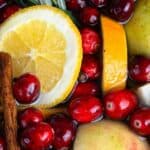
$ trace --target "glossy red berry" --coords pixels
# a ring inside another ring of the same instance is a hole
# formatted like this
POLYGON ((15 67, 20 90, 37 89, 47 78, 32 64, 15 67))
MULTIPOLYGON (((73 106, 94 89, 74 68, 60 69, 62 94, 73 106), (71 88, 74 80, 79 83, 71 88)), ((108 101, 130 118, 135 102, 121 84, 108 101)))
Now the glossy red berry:
POLYGON ((93 29, 87 28, 85 28, 81 30, 82 43, 83 51, 84 54, 93 54, 97 52, 98 52, 98 49, 99 51, 102 45, 102 40, 97 32, 96 33, 93 29))
POLYGON ((73 121, 64 114, 60 113, 50 116, 49 122, 52 126, 54 130, 55 134, 55 139, 54 137, 53 145, 56 150, 60 150, 67 149, 65 150, 69 149, 75 137, 77 126, 74 121, 73 121))
POLYGON ((90 96, 95 96, 99 95, 100 91, 100 89, 97 83, 92 81, 87 81, 89 82, 82 83, 78 83, 78 84, 75 89, 72 96, 74 98, 83 96, 92 95, 90 96))
POLYGON ((25 150, 45 150, 50 145, 51 145, 54 138, 54 133, 53 128, 47 123, 42 122, 38 123, 26 128, 22 133, 20 139, 21 139, 20 143, 22 148, 25 150))
POLYGON ((137 105, 137 99, 136 95, 132 92, 128 90, 122 90, 118 91, 109 93, 104 97, 105 111, 107 116, 112 119, 116 119, 120 120, 124 119, 132 112, 133 112, 137 105))
POLYGON ((66 0, 66 4, 68 9, 72 11, 78 11, 85 7, 86 7, 86 0, 66 0))
POLYGON ((130 78, 138 82, 150 82, 150 58, 148 58, 141 56, 137 56, 132 60, 134 61, 130 64, 129 69, 129 74, 130 78))
POLYGON ((0 150, 6 150, 6 148, 5 141, 3 137, 0 137, 0 150))
POLYGON ((140 108, 140 109, 136 111, 131 115, 130 120, 130 124, 131 128, 139 134, 143 136, 150 136, 150 108, 140 108))
POLYGON ((2 8, 7 4, 6 0, 0 0, 0 8, 2 8))
POLYGON ((85 123, 93 121, 97 119, 101 116, 102 116, 103 109, 102 106, 100 99, 97 98, 93 96, 84 96, 82 97, 76 98, 71 100, 70 104, 69 105, 68 110, 70 114, 73 119, 80 123, 85 123))
POLYGON ((85 25, 90 26, 94 26, 98 24, 99 22, 99 18, 100 14, 98 10, 98 9, 91 7, 86 7, 82 9, 80 13, 80 19, 81 23, 83 23, 85 25))
POLYGON ((34 102, 38 97, 40 93, 40 83, 37 77, 34 75, 27 73, 23 75, 16 79, 15 80, 13 86, 13 92, 14 96, 19 103, 26 104, 34 102))
POLYGON ((44 119, 44 117, 41 111, 35 108, 29 107, 31 108, 26 108, 26 109, 19 113, 18 117, 18 121, 21 128, 26 128, 36 123, 42 122, 44 119))
POLYGON ((101 68, 100 61, 93 56, 87 55, 86 54, 83 58, 82 66, 81 67, 81 73, 85 75, 85 77, 86 75, 88 79, 96 79, 100 76, 101 72, 101 68))
POLYGON ((134 7, 134 0, 114 0, 110 6, 109 12, 111 17, 112 17, 116 20, 120 22, 124 22, 123 23, 129 20, 133 13, 134 7))
POLYGON ((94 6, 98 7, 102 7, 107 5, 107 0, 90 0, 90 1, 94 6))
POLYGON ((4 8, 2 12, 2 14, 3 20, 7 19, 9 17, 20 9, 20 7, 18 5, 12 4, 13 5, 9 5, 4 8))

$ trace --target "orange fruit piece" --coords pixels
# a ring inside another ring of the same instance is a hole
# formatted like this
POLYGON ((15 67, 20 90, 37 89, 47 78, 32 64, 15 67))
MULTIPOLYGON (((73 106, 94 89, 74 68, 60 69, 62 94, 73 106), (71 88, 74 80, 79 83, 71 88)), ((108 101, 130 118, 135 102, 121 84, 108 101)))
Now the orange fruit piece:
POLYGON ((125 32, 123 26, 107 17, 103 16, 101 16, 101 22, 103 37, 103 64, 102 83, 102 89, 104 94, 110 91, 119 90, 125 88, 126 84, 127 74, 127 45, 125 32))

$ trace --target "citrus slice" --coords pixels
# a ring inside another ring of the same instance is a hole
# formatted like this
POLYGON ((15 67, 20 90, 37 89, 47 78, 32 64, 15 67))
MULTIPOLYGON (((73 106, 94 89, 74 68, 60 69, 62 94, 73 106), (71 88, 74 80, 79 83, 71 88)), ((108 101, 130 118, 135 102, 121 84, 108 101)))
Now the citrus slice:
POLYGON ((12 56, 13 62, 13 77, 17 77, 22 74, 28 72, 32 73, 38 76, 41 83, 41 93, 38 100, 34 105, 40 107, 50 107, 56 105, 65 100, 71 91, 75 83, 79 73, 82 59, 82 44, 80 34, 78 30, 69 17, 63 11, 53 7, 42 5, 44 6, 35 6, 23 9, 19 11, 13 15, 6 21, 1 25, 0 30, 0 50, 7 52, 12 56))
POLYGON ((103 38, 103 65, 102 84, 102 89, 104 94, 110 91, 119 90, 125 88, 126 84, 127 74, 127 48, 126 37, 125 32, 123 26, 107 17, 103 16, 101 16, 101 22, 103 38))

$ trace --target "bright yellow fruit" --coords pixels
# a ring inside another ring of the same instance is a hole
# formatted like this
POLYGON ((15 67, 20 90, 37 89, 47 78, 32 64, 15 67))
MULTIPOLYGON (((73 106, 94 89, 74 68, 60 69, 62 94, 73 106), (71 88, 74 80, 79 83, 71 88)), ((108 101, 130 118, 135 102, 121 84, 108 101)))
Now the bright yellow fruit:
POLYGON ((24 73, 29 72, 37 75, 41 83, 41 87, 42 91, 38 100, 35 105, 39 107, 48 107, 56 105, 63 101, 67 97, 71 91, 75 83, 79 73, 82 59, 82 44, 80 34, 78 30, 69 17, 62 11, 56 8, 48 6, 35 6, 23 9, 18 12, 11 17, 5 22, 1 25, 0 30, 0 50, 7 52, 12 56, 13 60, 13 76, 16 77, 24 73))
POLYGON ((127 48, 126 37, 125 32, 123 26, 112 20, 111 19, 104 16, 101 16, 101 20, 103 39, 103 65, 102 84, 102 89, 104 93, 104 94, 110 91, 119 90, 125 88, 126 84, 127 74, 127 48))

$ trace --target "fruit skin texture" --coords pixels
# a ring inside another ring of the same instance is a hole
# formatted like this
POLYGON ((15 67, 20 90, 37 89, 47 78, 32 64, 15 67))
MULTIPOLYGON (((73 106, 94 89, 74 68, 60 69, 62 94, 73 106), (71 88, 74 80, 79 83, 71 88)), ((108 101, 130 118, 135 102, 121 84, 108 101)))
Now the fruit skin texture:
POLYGON ((73 119, 80 123, 87 123, 95 120, 102 116, 103 111, 103 107, 101 102, 99 101, 101 100, 93 96, 84 96, 82 97, 76 98, 71 100, 70 105, 69 103, 68 111, 73 119))
POLYGON ((137 99, 136 95, 132 92, 128 90, 122 90, 120 91, 112 92, 107 94, 104 98, 104 102, 106 115, 112 119, 116 119, 120 120, 124 119, 132 112, 133 112, 137 105, 137 99))
POLYGON ((90 124, 88 124, 80 125, 78 129, 75 141, 73 146, 73 150, 117 150, 149 150, 149 146, 145 141, 141 141, 137 135, 128 128, 125 124, 114 121, 107 120, 104 120, 90 124))
POLYGON ((99 35, 98 33, 93 30, 89 28, 85 28, 81 30, 82 43, 83 47, 83 53, 86 54, 93 54, 97 52, 98 52, 99 48, 100 49, 102 45, 102 40, 99 35))
POLYGON ((93 80, 93 79, 97 79, 100 75, 101 74, 101 70, 100 61, 97 61, 99 60, 94 57, 95 56, 86 55, 83 57, 83 60, 81 68, 81 72, 86 76, 88 77, 86 78, 93 80))
POLYGON ((46 149, 50 144, 51 146, 54 136, 54 132, 52 128, 49 124, 43 122, 39 122, 41 123, 35 124, 25 129, 22 133, 20 139, 21 139, 20 142, 21 145, 24 150, 42 150, 46 149))
POLYGON ((102 7, 106 6, 107 2, 107 0, 90 0, 90 1, 94 6, 98 7, 102 7))
POLYGON ((150 82, 150 58, 148 58, 141 56, 136 56, 132 61, 134 62, 130 63, 129 68, 129 74, 130 78, 138 82, 150 82))
POLYGON ((66 4, 68 9, 74 11, 78 11, 85 7, 86 7, 86 0, 66 0, 66 4))
POLYGON ((26 104, 34 102, 38 97, 40 93, 40 83, 37 77, 36 76, 29 73, 27 73, 22 75, 18 78, 14 80, 16 81, 13 83, 13 92, 14 96, 19 103, 26 104))
POLYGON ((74 98, 83 96, 92 95, 90 96, 95 96, 99 95, 100 91, 100 89, 97 83, 93 81, 88 81, 84 83, 78 83, 78 85, 76 86, 72 96, 74 98))
POLYGON ((6 147, 4 139, 1 137, 0 138, 0 150, 6 150, 6 147))
POLYGON ((75 137, 76 133, 77 126, 76 126, 75 122, 66 116, 66 115, 62 113, 58 113, 56 114, 55 114, 51 116, 50 115, 49 121, 48 121, 53 128, 55 132, 55 137, 53 143, 54 148, 57 150, 69 149, 69 148, 71 145, 75 137))
POLYGON ((42 122, 44 119, 44 117, 41 111, 35 108, 29 107, 31 108, 26 108, 26 109, 19 113, 18 117, 18 121, 21 128, 26 128, 36 123, 42 122))
POLYGON ((140 135, 143 136, 150 136, 150 108, 141 108, 139 109, 132 114, 130 118, 130 125, 132 129, 140 135))
POLYGON ((94 26, 98 24, 99 22, 99 18, 100 14, 98 10, 95 8, 90 7, 86 7, 82 9, 80 13, 80 19, 81 23, 83 23, 85 25, 90 26, 94 26))
POLYGON ((148 0, 137 0, 136 3, 136 5, 133 17, 131 19, 125 26, 126 31, 127 35, 128 44, 129 50, 129 54, 134 55, 142 55, 146 57, 150 57, 150 37, 149 39, 150 31, 150 1, 148 0))

